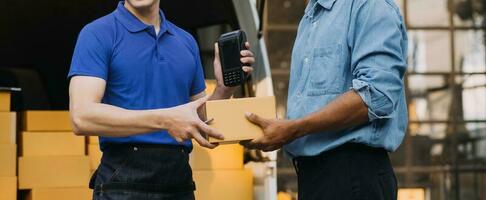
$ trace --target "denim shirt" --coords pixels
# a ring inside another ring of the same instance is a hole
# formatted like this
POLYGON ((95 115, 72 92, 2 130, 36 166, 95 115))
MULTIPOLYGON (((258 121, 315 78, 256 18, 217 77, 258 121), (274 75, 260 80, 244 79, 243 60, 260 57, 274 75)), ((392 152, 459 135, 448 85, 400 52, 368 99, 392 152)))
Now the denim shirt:
POLYGON ((314 156, 348 142, 361 143, 374 147, 380 147, 390 151, 396 150, 403 140, 407 125, 407 112, 403 79, 407 64, 407 35, 404 23, 398 8, 392 0, 311 0, 307 6, 305 14, 300 23, 292 54, 290 81, 287 106, 287 119, 294 119, 300 118, 323 108, 340 95, 351 90, 356 91, 368 108, 368 122, 362 125, 337 132, 325 132, 313 133, 298 139, 283 147, 285 152, 289 157, 308 156, 314 156))

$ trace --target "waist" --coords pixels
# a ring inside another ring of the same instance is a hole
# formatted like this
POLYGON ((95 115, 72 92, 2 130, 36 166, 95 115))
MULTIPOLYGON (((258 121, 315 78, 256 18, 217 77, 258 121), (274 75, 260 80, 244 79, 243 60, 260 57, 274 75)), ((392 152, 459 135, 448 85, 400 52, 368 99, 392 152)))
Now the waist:
POLYGON ((314 156, 299 156, 294 158, 294 160, 300 163, 311 163, 317 160, 332 160, 342 156, 353 157, 354 155, 358 155, 363 158, 369 158, 375 160, 385 159, 385 162, 388 158, 388 151, 383 148, 379 148, 371 147, 367 145, 358 143, 346 143, 333 149, 326 151, 314 156))
POLYGON ((141 192, 158 193, 191 192, 194 190, 194 183, 192 179, 192 174, 189 162, 189 153, 191 149, 185 146, 181 145, 149 144, 143 143, 106 143, 100 164, 90 185, 97 192, 116 190, 137 191, 141 192))
POLYGON ((351 177, 362 177, 368 175, 384 174, 393 172, 393 168, 386 150, 382 148, 374 148, 363 144, 351 143, 346 143, 334 149, 327 151, 315 156, 306 156, 296 157, 293 161, 294 166, 299 177, 305 177, 309 178, 309 174, 313 174, 330 173, 334 175, 342 175, 347 174, 351 177))
POLYGON ((159 146, 157 145, 166 146, 183 146, 187 148, 192 149, 192 141, 188 140, 182 143, 178 142, 173 138, 165 131, 149 133, 146 134, 133 136, 116 138, 114 137, 100 137, 100 146, 102 151, 105 151, 106 148, 111 145, 120 146, 118 145, 125 146, 129 146, 135 144, 139 145, 139 146, 143 145, 150 146, 159 146))
POLYGON ((170 152, 172 151, 189 153, 192 151, 192 147, 190 147, 183 145, 164 144, 150 143, 117 143, 105 142, 103 151, 104 153, 109 152, 120 152, 123 150, 148 151, 146 150, 155 151, 161 151, 170 152))

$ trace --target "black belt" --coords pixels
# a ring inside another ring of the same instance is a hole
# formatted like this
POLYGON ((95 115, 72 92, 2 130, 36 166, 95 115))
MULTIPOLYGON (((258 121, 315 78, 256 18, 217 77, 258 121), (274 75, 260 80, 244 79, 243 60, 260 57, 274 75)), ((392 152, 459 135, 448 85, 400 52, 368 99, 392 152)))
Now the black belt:
POLYGON ((138 143, 106 143, 102 145, 102 150, 105 151, 113 150, 115 151, 118 149, 127 149, 127 148, 131 149, 135 147, 139 148, 156 149, 166 149, 179 150, 183 149, 185 151, 189 153, 192 151, 192 147, 188 147, 183 145, 160 144, 139 143, 138 143))
POLYGON ((196 187, 194 182, 188 185, 178 186, 171 186, 152 184, 133 183, 115 182, 112 182, 108 183, 102 184, 94 188, 94 192, 102 192, 114 190, 123 190, 134 191, 154 193, 169 194, 183 193, 195 191, 196 187))

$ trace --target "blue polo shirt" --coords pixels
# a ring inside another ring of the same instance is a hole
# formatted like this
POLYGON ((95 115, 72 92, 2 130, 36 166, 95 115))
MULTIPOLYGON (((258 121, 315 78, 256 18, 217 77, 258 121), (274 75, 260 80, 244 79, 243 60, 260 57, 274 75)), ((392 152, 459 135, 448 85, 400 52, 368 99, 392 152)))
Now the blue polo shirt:
MULTIPOLYGON (((129 12, 124 6, 124 2, 120 2, 115 11, 86 25, 80 32, 74 52, 68 78, 75 76, 88 76, 97 77, 105 80, 107 85, 102 103, 111 105, 131 110, 141 110, 167 108, 176 106, 190 102, 190 97, 205 90, 205 82, 197 44, 194 38, 188 33, 166 20, 162 11, 160 13, 161 19, 160 31, 157 35, 153 26, 145 24, 129 12)), ((161 131, 135 136, 116 138, 100 137, 101 150, 108 143, 142 143, 179 145, 180 144, 165 131, 161 131)), ((187 141, 182 144, 191 148, 191 141, 187 141)))

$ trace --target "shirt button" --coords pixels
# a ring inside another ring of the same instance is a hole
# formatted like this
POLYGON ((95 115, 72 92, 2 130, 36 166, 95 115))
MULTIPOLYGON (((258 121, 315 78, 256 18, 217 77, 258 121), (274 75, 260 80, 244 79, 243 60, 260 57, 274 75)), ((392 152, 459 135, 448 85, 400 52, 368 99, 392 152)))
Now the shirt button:
POLYGON ((308 63, 309 62, 309 58, 305 57, 307 58, 304 58, 304 63, 308 63))

